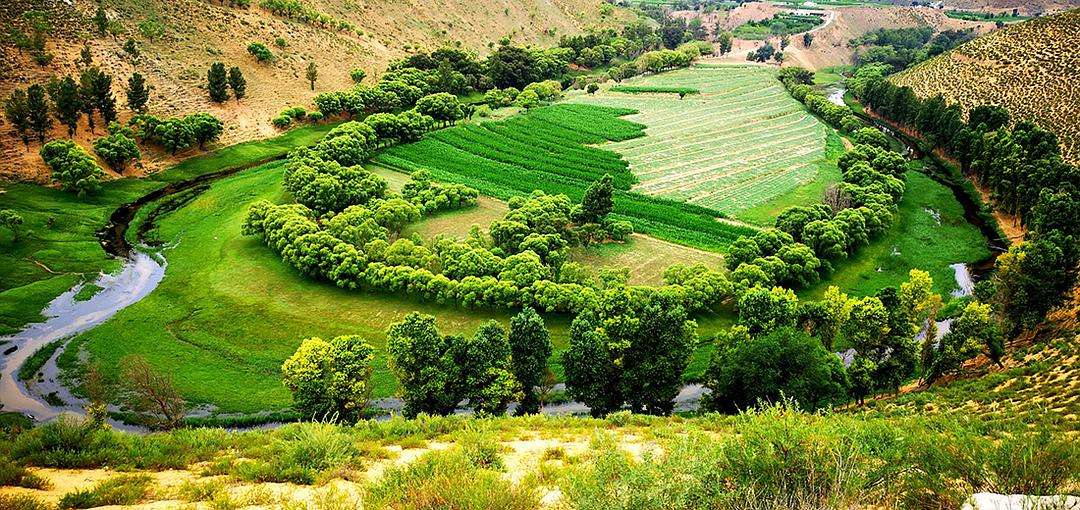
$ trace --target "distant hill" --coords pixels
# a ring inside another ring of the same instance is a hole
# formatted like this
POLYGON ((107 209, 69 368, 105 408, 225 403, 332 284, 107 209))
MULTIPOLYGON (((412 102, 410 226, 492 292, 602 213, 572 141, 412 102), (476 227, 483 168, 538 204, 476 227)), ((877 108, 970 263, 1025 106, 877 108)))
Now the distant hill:
POLYGON ((998 104, 1008 108, 1015 118, 1032 121, 1060 136, 1065 159, 1080 164, 1080 54, 1080 9, 1015 24, 980 37, 947 53, 927 61, 894 77, 896 83, 912 87, 921 98, 941 93, 949 102, 958 102, 965 111, 980 104, 998 104))
MULTIPOLYGON (((164 117, 206 111, 222 118, 227 128, 221 141, 231 143, 270 136, 276 132, 268 120, 287 106, 308 104, 316 93, 350 87, 351 68, 364 68, 371 79, 380 74, 389 61, 419 49, 433 49, 444 44, 458 43, 483 55, 504 35, 517 44, 555 45, 560 35, 578 33, 588 26, 612 24, 632 14, 619 10, 600 16, 601 0, 502 0, 484 3, 467 0, 292 0, 273 2, 229 0, 106 0, 106 14, 118 31, 115 37, 98 37, 93 22, 98 0, 3 0, 0 10, 0 31, 12 26, 27 30, 23 14, 31 10, 48 12, 50 25, 45 48, 55 59, 44 67, 35 64, 27 52, 18 50, 6 37, 0 37, 0 96, 6 97, 14 87, 46 82, 53 76, 78 73, 75 63, 84 42, 90 46, 95 64, 114 76, 114 88, 118 93, 132 72, 141 72, 154 89, 149 105, 151 113, 164 117), (247 80, 247 97, 238 105, 233 101, 220 105, 211 103, 205 90, 207 68, 216 61, 239 66, 247 80), (275 5, 298 6, 334 22, 313 23, 290 19, 263 6, 275 5), (246 49, 252 41, 267 45, 276 57, 272 63, 258 64, 246 49), (319 77, 313 92, 304 78, 308 61, 317 63, 319 77), (163 31, 151 40, 139 25, 158 23, 163 31), (138 56, 126 52, 122 47, 131 38, 139 47, 138 56)), ((35 150, 29 157, 0 118, 0 175, 40 176, 43 170, 35 150)), ((170 161, 146 161, 151 167, 165 165, 170 161)))

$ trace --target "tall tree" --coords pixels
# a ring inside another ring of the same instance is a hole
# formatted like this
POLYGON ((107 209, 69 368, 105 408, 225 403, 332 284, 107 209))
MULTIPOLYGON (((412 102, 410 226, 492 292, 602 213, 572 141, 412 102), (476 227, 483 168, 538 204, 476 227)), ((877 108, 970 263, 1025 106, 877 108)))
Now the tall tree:
POLYGON ((238 102, 246 95, 246 82, 239 67, 234 66, 229 69, 229 74, 228 78, 230 87, 232 90, 233 95, 238 102))
POLYGON ((108 19, 105 11, 104 0, 99 0, 94 19, 95 25, 100 36, 105 36, 108 30, 108 19))
POLYGON ((317 79, 318 75, 317 64, 313 61, 308 63, 306 70, 306 79, 309 81, 311 90, 315 90, 315 83, 317 79))
POLYGON ((117 118, 116 102, 112 92, 112 76, 102 72, 99 68, 93 67, 83 71, 80 76, 80 92, 83 96, 84 110, 87 114, 89 119, 91 129, 93 133, 93 111, 95 110, 100 113, 106 125, 117 118), (90 102, 89 106, 84 102, 90 102))
POLYGON ((581 222, 586 223, 597 223, 603 220, 606 215, 613 209, 613 177, 609 174, 605 174, 602 178, 594 182, 588 187, 582 200, 580 218, 581 222))
POLYGON ((73 78, 67 76, 60 80, 53 79, 49 87, 49 93, 55 108, 55 114, 58 120, 68 128, 69 137, 74 137, 77 131, 78 122, 82 114, 82 98, 78 86, 73 78))
POLYGON ((522 387, 523 397, 517 410, 517 414, 529 414, 539 412, 540 404, 537 388, 541 385, 552 349, 549 333, 541 316, 531 308, 526 308, 511 319, 509 337, 511 352, 511 368, 514 376, 522 387))
POLYGON ((38 84, 30 86, 27 90, 27 106, 30 129, 35 133, 40 143, 44 143, 47 133, 51 128, 53 123, 49 111, 49 104, 46 98, 46 93, 45 88, 38 84))
POLYGON ((221 62, 214 62, 208 70, 208 76, 207 89, 211 100, 218 103, 221 103, 227 100, 229 96, 228 88, 229 84, 225 67, 221 62))
POLYGON ((282 364, 282 379, 293 395, 294 407, 306 417, 317 419, 332 419, 354 422, 359 419, 367 404, 371 391, 370 379, 375 349, 359 335, 337 336, 328 342, 316 337, 305 339, 295 353, 282 364))
POLYGON ((126 94, 128 107, 134 112, 143 113, 145 112, 150 93, 150 88, 146 83, 144 78, 139 72, 134 72, 128 81, 128 85, 126 89, 126 94))
POLYGON ((5 102, 4 107, 5 116, 27 148, 29 148, 30 132, 30 119, 29 108, 25 91, 16 88, 5 102))

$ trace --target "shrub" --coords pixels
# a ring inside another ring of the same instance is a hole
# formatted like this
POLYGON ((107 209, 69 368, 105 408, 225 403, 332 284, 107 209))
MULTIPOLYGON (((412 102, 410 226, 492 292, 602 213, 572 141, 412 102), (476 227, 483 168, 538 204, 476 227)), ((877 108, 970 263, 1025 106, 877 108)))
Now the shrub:
POLYGON ((52 507, 41 500, 33 496, 24 494, 13 495, 0 494, 0 508, 11 510, 50 510, 52 507))
POLYGON ((374 507, 405 508, 426 508, 434 501, 447 508, 496 508, 510 510, 534 509, 540 506, 539 493, 533 480, 528 478, 516 483, 506 480, 497 472, 487 468, 482 462, 478 465, 485 457, 472 457, 461 448, 453 448, 447 451, 428 452, 406 466, 389 468, 380 480, 371 486, 365 499, 374 507))
POLYGON ((95 191, 99 188, 98 182, 103 172, 93 159, 79 146, 69 140, 53 140, 41 147, 39 153, 46 164, 52 172, 52 179, 60 184, 65 191, 74 192, 80 196, 95 191))
POLYGON ((58 504, 60 509, 81 509, 112 505, 132 505, 142 502, 149 496, 153 482, 151 476, 145 475, 120 475, 97 483, 90 489, 79 490, 63 495, 58 504))
POLYGON ((249 53, 256 57, 259 62, 268 62, 274 60, 274 55, 263 43, 254 42, 249 44, 247 49, 249 53))

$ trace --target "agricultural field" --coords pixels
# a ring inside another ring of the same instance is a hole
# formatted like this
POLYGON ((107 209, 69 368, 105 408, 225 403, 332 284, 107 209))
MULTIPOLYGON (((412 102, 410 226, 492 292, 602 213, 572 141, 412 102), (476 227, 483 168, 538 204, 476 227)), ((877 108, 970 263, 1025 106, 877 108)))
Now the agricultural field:
POLYGON ((812 14, 799 14, 791 12, 781 12, 776 14, 772 18, 760 21, 750 21, 735 28, 732 32, 733 36, 740 39, 755 40, 764 40, 771 37, 807 32, 824 23, 824 16, 812 14))
POLYGON ((950 102, 959 103, 965 112, 978 105, 996 104, 1006 107, 1015 119, 1032 121, 1058 135, 1064 159, 1074 164, 1080 162, 1080 103, 1080 56, 1080 10, 1074 10, 1014 24, 971 41, 945 54, 933 58, 895 76, 892 80, 899 85, 911 86, 922 99, 941 94, 950 102))
POLYGON ((571 101, 634 110, 638 112, 623 118, 644 125, 644 136, 606 144, 604 148, 621 154, 629 163, 629 170, 637 179, 632 191, 694 204, 736 218, 764 225, 772 223, 772 217, 755 208, 768 204, 768 211, 819 200, 821 194, 809 197, 798 191, 808 186, 823 189, 826 183, 839 180, 839 172, 834 165, 840 151, 827 151, 827 141, 832 130, 808 112, 783 89, 770 67, 744 65, 736 66, 699 65, 688 69, 628 80, 625 84, 636 87, 687 87, 700 90, 700 94, 681 98, 673 94, 625 94, 605 88, 594 95, 576 95, 571 101))
POLYGON ((625 108, 611 108, 580 104, 562 104, 536 109, 507 120, 460 126, 431 133, 419 142, 392 147, 379 153, 374 159, 377 164, 406 172, 428 168, 437 179, 469 185, 490 196, 503 199, 537 190, 564 194, 578 201, 589 184, 607 174, 612 174, 615 190, 613 217, 631 221, 636 231, 671 241, 706 249, 720 249, 751 229, 719 221, 724 212, 694 204, 643 194, 635 186, 639 178, 630 169, 626 161, 605 142, 635 139, 643 136, 642 125, 623 119, 636 111, 625 108))

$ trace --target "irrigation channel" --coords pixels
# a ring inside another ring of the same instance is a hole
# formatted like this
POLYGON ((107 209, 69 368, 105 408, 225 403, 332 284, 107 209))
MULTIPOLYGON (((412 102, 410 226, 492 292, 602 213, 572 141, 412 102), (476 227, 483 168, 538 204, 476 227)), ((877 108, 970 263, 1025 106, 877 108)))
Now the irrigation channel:
MULTIPOLYGON (((0 411, 22 413, 39 422, 51 420, 64 413, 82 414, 85 401, 74 395, 64 383, 57 360, 71 338, 104 322, 121 310, 150 294, 164 278, 167 264, 161 250, 147 245, 143 237, 152 229, 156 216, 185 204, 207 189, 214 181, 266 163, 273 159, 208 173, 185 181, 172 183, 119 207, 111 216, 109 222, 98 234, 103 249, 109 254, 124 260, 121 270, 113 274, 102 274, 92 283, 102 289, 86 300, 78 301, 75 297, 88 282, 80 283, 51 301, 42 312, 46 321, 27 325, 15 335, 0 338, 4 358, 0 362, 0 411), (31 381, 23 381, 19 376, 20 367, 35 353, 44 348, 53 348, 53 352, 31 381), (160 202, 159 207, 152 211, 139 226, 135 236, 140 247, 133 247, 128 238, 128 231, 135 216, 144 206, 160 202)), ((1001 242, 997 233, 979 212, 979 206, 955 181, 934 177, 950 188, 963 207, 966 219, 981 230, 993 254, 990 259, 973 265, 953 264, 958 289, 953 296, 970 296, 975 282, 992 269, 994 258, 1002 249, 994 245, 1001 242)), ((675 409, 681 411, 697 409, 702 396, 709 391, 699 384, 684 386, 675 400, 675 409)), ((862 116, 905 144, 910 157, 918 159, 922 153, 915 142, 896 132, 886 123, 870 116, 862 116)), ((575 414, 588 412, 588 408, 576 401, 544 406, 543 412, 551 414, 575 414)), ((387 412, 399 412, 403 405, 397 397, 373 400, 372 406, 387 412)), ((938 338, 948 331, 950 320, 938 322, 938 338)), ((830 92, 830 101, 842 101, 844 90, 830 92)), ((112 422, 118 429, 141 430, 128 424, 112 422)), ((931 155, 928 159, 943 169, 943 164, 931 155)), ((846 362, 851 353, 840 353, 846 362)))

